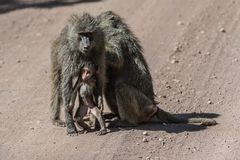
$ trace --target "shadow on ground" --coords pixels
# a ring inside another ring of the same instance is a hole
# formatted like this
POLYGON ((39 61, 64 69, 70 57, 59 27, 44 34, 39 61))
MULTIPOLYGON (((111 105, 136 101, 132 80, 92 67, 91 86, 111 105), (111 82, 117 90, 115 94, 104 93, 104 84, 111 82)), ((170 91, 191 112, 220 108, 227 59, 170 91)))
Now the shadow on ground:
MULTIPOLYGON (((187 131, 188 132, 194 132, 207 129, 208 128, 207 126, 203 126, 199 124, 163 124, 155 122, 149 122, 151 123, 142 124, 136 127, 117 128, 110 128, 111 132, 115 132, 121 130, 129 130, 133 129, 140 130, 161 131, 165 131, 169 133, 179 133, 187 131)), ((173 115, 178 117, 197 118, 210 118, 210 119, 219 117, 221 115, 214 113, 185 113, 181 114, 173 114, 173 115)))
POLYGON ((39 0, 33 1, 35 0, 28 1, 26 2, 18 0, 0 0, 0 14, 5 13, 16 10, 20 9, 31 8, 51 8, 55 7, 68 6, 80 3, 86 3, 102 1, 100 0, 39 0))

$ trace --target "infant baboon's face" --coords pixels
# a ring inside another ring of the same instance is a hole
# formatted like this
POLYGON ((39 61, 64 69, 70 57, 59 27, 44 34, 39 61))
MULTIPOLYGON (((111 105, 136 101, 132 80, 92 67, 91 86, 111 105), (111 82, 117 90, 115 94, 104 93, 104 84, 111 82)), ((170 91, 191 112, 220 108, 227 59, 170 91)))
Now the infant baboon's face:
POLYGON ((91 78, 95 73, 96 72, 95 69, 90 67, 84 66, 81 71, 81 76, 83 81, 85 81, 91 78))

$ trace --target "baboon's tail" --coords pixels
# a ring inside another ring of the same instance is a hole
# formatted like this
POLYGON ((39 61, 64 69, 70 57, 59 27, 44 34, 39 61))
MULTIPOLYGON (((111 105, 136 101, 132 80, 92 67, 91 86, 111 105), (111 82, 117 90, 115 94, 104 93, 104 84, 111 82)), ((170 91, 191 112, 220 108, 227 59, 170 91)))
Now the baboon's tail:
POLYGON ((175 116, 159 108, 157 113, 156 115, 159 121, 163 123, 185 123, 183 124, 190 123, 199 123, 204 126, 208 126, 215 125, 218 123, 215 120, 206 118, 193 118, 181 117, 175 116))
POLYGON ((53 47, 51 54, 51 90, 50 105, 50 109, 51 119, 54 120, 58 120, 60 115, 60 106, 62 101, 61 90, 60 91, 61 83, 61 75, 60 77, 61 72, 57 62, 57 54, 55 50, 53 49, 56 49, 54 45, 56 45, 56 42, 54 42, 52 47, 53 47))
POLYGON ((51 90, 50 109, 51 117, 52 120, 58 120, 60 115, 60 106, 62 101, 60 89, 60 76, 59 76, 60 74, 56 72, 52 72, 51 79, 52 83, 51 90))

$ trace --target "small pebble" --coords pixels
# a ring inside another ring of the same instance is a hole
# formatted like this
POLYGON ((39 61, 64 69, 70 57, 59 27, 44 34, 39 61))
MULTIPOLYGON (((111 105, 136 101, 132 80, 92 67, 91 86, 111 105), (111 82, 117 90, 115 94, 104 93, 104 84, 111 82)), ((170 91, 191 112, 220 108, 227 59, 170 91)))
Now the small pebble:
POLYGON ((223 27, 219 29, 220 32, 225 33, 226 32, 225 27, 224 29, 223 27))
POLYGON ((215 75, 213 75, 209 78, 212 79, 217 79, 217 76, 215 75))
POLYGON ((180 62, 178 60, 174 59, 172 60, 171 61, 172 64, 180 62))
POLYGON ((168 89, 171 89, 171 86, 170 85, 166 85, 167 90, 168 89))
POLYGON ((179 25, 184 25, 184 22, 180 21, 179 22, 178 20, 177 25, 181 26, 179 25))
POLYGON ((21 60, 16 60, 17 63, 21 63, 21 60))
POLYGON ((203 30, 201 30, 200 33, 203 34, 206 32, 203 30))
POLYGON ((209 104, 213 104, 214 103, 210 100, 209 99, 207 103, 209 104))
POLYGON ((151 160, 151 158, 150 157, 146 157, 146 160, 151 160))
POLYGON ((168 97, 165 95, 160 95, 157 97, 161 98, 165 98, 164 99, 168 97))
POLYGON ((144 142, 148 142, 148 139, 147 138, 143 138, 142 141, 144 142))
POLYGON ((177 46, 174 48, 174 52, 181 52, 182 51, 181 48, 183 47, 179 46, 177 46))
POLYGON ((162 141, 162 142, 163 147, 166 143, 165 141, 162 141))
POLYGON ((177 83, 181 82, 179 81, 181 80, 174 79, 173 81, 177 83))
POLYGON ((149 135, 147 131, 145 131, 144 130, 143 135, 148 136, 149 135))
POLYGON ((210 52, 206 52, 206 55, 210 55, 210 52))

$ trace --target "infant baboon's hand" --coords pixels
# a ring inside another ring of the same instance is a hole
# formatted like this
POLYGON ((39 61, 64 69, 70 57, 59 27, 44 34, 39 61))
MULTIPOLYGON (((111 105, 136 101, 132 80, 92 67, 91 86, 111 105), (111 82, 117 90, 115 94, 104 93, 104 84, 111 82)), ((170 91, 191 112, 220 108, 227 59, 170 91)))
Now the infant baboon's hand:
POLYGON ((98 98, 98 107, 102 112, 104 108, 103 107, 103 99, 100 95, 98 98))

